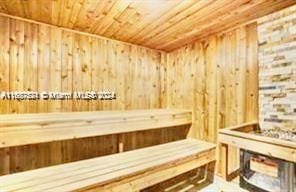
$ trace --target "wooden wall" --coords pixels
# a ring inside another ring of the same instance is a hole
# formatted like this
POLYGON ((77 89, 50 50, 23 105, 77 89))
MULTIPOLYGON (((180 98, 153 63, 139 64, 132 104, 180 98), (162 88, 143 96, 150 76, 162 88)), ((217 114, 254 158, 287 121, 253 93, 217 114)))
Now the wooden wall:
POLYGON ((121 134, 117 134, 97 137, 92 137, 54 142, 43 143, 35 145, 28 145, 16 147, 4 148, 0 149, 0 175, 10 174, 43 167, 82 160, 115 153, 119 153, 119 148, 118 143, 123 143, 124 145, 123 151, 127 151, 150 146, 174 141, 186 138, 190 126, 181 126, 158 129, 121 134))
MULTIPOLYGON (((257 28, 256 23, 244 26, 205 39, 183 47, 168 54, 133 45, 89 35, 84 35, 71 31, 46 25, 27 22, 10 18, 0 17, 0 91, 80 91, 108 89, 117 93, 118 99, 114 101, 19 101, 4 102, 0 100, 0 113, 25 113, 67 111, 108 110, 147 108, 179 108, 192 109, 194 121, 193 126, 190 130, 189 136, 217 143, 217 129, 235 124, 258 119, 258 97, 257 28)), ((117 151, 117 147, 110 145, 120 139, 132 145, 127 150, 163 142, 184 138, 187 128, 173 129, 167 132, 136 133, 128 134, 122 139, 112 135, 108 138, 88 138, 81 140, 50 143, 41 145, 27 146, 15 149, 1 150, 0 155, 5 157, 12 153, 15 158, 10 160, 10 165, 3 165, 1 173, 17 172, 24 170, 87 158, 117 151), (135 139, 139 135, 146 136, 142 141, 135 139), (102 151, 90 147, 92 146, 103 147, 102 151), (44 158, 36 160, 35 155, 44 158), (34 155, 29 155, 31 150, 34 155), (27 154, 26 158, 21 154, 27 154)), ((232 169, 236 166, 237 150, 232 150, 229 154, 232 158, 232 169)))
POLYGON ((60 92, 85 91, 100 91, 107 90, 116 92, 118 97, 115 101, 43 101, 0 101, 0 113, 25 113, 67 111, 110 110, 134 109, 143 108, 162 108, 161 97, 163 87, 162 80, 162 72, 165 59, 164 53, 157 51, 133 45, 89 35, 84 35, 48 25, 32 23, 11 18, 0 16, 0 91, 56 91, 60 92))
MULTIPOLYGON (((118 97, 115 101, 78 101, 74 100, 62 101, 6 101, 0 100, 0 113, 32 113, 45 112, 68 111, 115 110, 160 108, 165 106, 161 99, 164 92, 164 68, 166 60, 165 53, 138 46, 80 33, 42 24, 0 16, 0 91, 54 91, 61 92, 84 91, 100 91, 104 90, 115 91, 118 97)), ((0 175, 18 172, 51 165, 75 161, 118 152, 118 141, 125 143, 125 150, 129 150, 185 138, 189 126, 164 129, 101 137, 95 137, 23 146, 0 149, 0 175)))
MULTIPOLYGON (((192 109, 194 118, 193 127, 190 131, 190 136, 212 142, 217 142, 217 131, 221 128, 240 123, 258 119, 258 65, 257 60, 258 56, 257 31, 257 25, 254 23, 249 25, 240 27, 224 33, 209 37, 201 41, 183 47, 168 54, 167 71, 167 106, 170 108, 177 108, 192 109)), ((230 154, 235 162, 236 159, 238 154, 234 150, 230 154)), ((231 165, 236 166, 238 164, 230 162, 231 165)))

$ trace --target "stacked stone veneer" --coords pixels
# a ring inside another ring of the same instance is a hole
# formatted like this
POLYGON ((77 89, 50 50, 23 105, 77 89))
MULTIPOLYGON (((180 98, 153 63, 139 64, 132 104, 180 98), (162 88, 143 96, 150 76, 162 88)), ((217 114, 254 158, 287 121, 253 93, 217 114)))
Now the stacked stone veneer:
POLYGON ((269 128, 278 127, 282 129, 286 129, 296 131, 296 6, 293 6, 262 18, 261 18, 258 23, 259 56, 259 106, 260 114, 259 116, 261 128, 269 128))

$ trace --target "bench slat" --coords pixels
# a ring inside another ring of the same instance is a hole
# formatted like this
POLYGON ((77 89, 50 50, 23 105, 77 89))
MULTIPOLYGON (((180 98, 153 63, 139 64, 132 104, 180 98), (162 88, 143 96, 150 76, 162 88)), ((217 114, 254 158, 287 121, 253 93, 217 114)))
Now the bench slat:
POLYGON ((76 120, 81 121, 81 120, 98 119, 98 118, 102 120, 105 119, 111 119, 123 117, 132 118, 137 118, 142 116, 157 115, 157 116, 171 114, 171 115, 181 113, 185 113, 190 112, 189 110, 179 109, 153 109, 147 110, 135 110, 113 111, 96 111, 74 112, 63 112, 43 113, 21 114, 2 114, 0 117, 0 123, 1 121, 0 127, 11 125, 25 124, 28 123, 30 124, 35 122, 36 123, 42 122, 46 123, 47 122, 52 123, 61 121, 62 122, 68 121, 72 122, 76 120))
MULTIPOLYGON (((148 154, 152 156, 159 155, 163 153, 163 151, 171 152, 189 147, 193 144, 188 140, 187 142, 179 141, 169 143, 160 145, 157 146, 162 146, 162 150, 157 150, 153 147, 146 147, 148 148, 138 150, 136 157, 131 159, 129 155, 130 153, 134 154, 134 151, 130 151, 126 152, 116 155, 110 155, 92 159, 75 162, 75 166, 69 166, 66 170, 64 164, 46 168, 42 168, 43 171, 42 176, 51 176, 55 177, 57 175, 62 176, 60 175, 71 173, 78 173, 75 171, 80 171, 81 168, 85 168, 96 169, 97 167, 102 168, 111 167, 116 165, 119 163, 116 160, 120 159, 120 163, 125 163, 131 161, 136 161, 144 157, 142 156, 148 154)), ((36 179, 40 180, 40 174, 39 169, 35 170, 31 170, 29 176, 23 177, 22 174, 26 174, 25 172, 16 174, 7 175, 5 178, 11 181, 6 185, 17 183, 30 181, 31 182, 36 179), (23 180, 18 180, 21 178, 23 180)), ((0 176, 0 183, 4 180, 0 176)))
MULTIPOLYGON (((159 168, 163 166, 173 166, 179 164, 176 162, 194 160, 200 158, 204 158, 203 163, 213 161, 215 156, 215 145, 204 142, 191 139, 187 140, 184 140, 141 149, 123 153, 106 156, 88 160, 50 167, 6 176, 0 177, 0 189, 10 191, 14 189, 17 189, 21 191, 44 191, 48 190, 59 191, 70 191, 87 188, 94 186, 98 187, 106 187, 108 184, 141 174, 147 173, 147 171, 159 168), (49 174, 54 173, 54 175, 49 174)), ((193 167, 191 163, 189 167, 193 167)))
POLYGON ((0 116, 0 148, 7 147, 55 141, 78 138, 115 134, 153 129, 192 124, 192 118, 191 111, 185 110, 166 110, 160 109, 158 110, 121 111, 97 112, 84 112, 44 114, 6 115, 0 116))
MULTIPOLYGON (((77 188, 74 186, 85 186, 81 182, 85 183, 86 186, 90 185, 93 180, 96 184, 98 181, 101 185, 105 182, 111 182, 112 179, 117 178, 119 179, 121 175, 132 173, 137 170, 141 170, 145 167, 151 167, 151 162, 155 164, 159 161, 163 162, 169 158, 167 153, 162 155, 158 154, 159 155, 147 156, 146 158, 138 159, 136 161, 121 163, 117 165, 112 167, 102 168, 90 168, 86 170, 85 169, 77 171, 67 176, 62 178, 54 176, 54 179, 46 182, 37 180, 39 182, 24 190, 30 191, 45 190, 52 189, 56 191, 61 191, 60 188, 62 188, 66 185, 68 185, 67 188, 77 188), (88 178, 83 181, 82 182, 81 178, 88 178), (51 186, 55 186, 54 188, 51 186)), ((177 153, 173 153, 172 155, 177 155, 177 153)), ((184 155, 189 153, 181 153, 184 155)), ((184 148, 179 148, 184 151, 184 148)), ((121 159, 116 160, 121 162, 121 159)))

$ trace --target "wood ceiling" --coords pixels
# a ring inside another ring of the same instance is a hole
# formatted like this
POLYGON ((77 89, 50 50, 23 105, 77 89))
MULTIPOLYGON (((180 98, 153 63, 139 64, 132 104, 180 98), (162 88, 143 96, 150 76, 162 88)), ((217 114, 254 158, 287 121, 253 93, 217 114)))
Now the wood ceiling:
POLYGON ((41 0, 0 0, 0 12, 7 14, 26 18, 58 26, 95 34, 106 37, 165 51, 170 51, 182 46, 193 41, 237 25, 273 12, 292 5, 296 4, 296 0, 41 0))

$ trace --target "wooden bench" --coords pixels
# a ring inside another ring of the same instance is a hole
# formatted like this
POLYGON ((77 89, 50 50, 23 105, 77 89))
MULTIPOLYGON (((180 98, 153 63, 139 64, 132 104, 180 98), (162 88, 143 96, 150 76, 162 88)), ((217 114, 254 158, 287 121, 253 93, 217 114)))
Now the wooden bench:
POLYGON ((29 114, 15 115, 0 115, 0 148, 7 147, 24 145, 63 140, 106 135, 156 129, 174 126, 189 125, 192 123, 192 116, 191 111, 185 110, 172 110, 157 109, 153 110, 143 110, 121 111, 107 111, 85 112, 52 113, 29 114))
POLYGON ((190 139, 168 143, 127 152, 110 155, 77 162, 64 164, 5 176, 0 177, 0 190, 5 191, 18 191, 22 192, 47 191, 58 191, 62 192, 69 191, 137 191, 174 177, 175 176, 215 161, 215 145, 201 141, 190 139))
MULTIPOLYGON (((198 140, 188 139, 121 153, 53 166, 2 176, 0 178, 0 191, 70 191, 137 191, 143 189, 199 167, 209 165, 212 169, 215 162, 215 145, 198 140)), ((192 121, 192 116, 190 111, 184 110, 160 110, 113 111, 61 113, 17 115, 4 115, 0 116, 0 148, 4 148, 46 142, 57 141, 94 136, 101 136, 111 134, 116 134, 184 125, 190 125, 192 121)))

